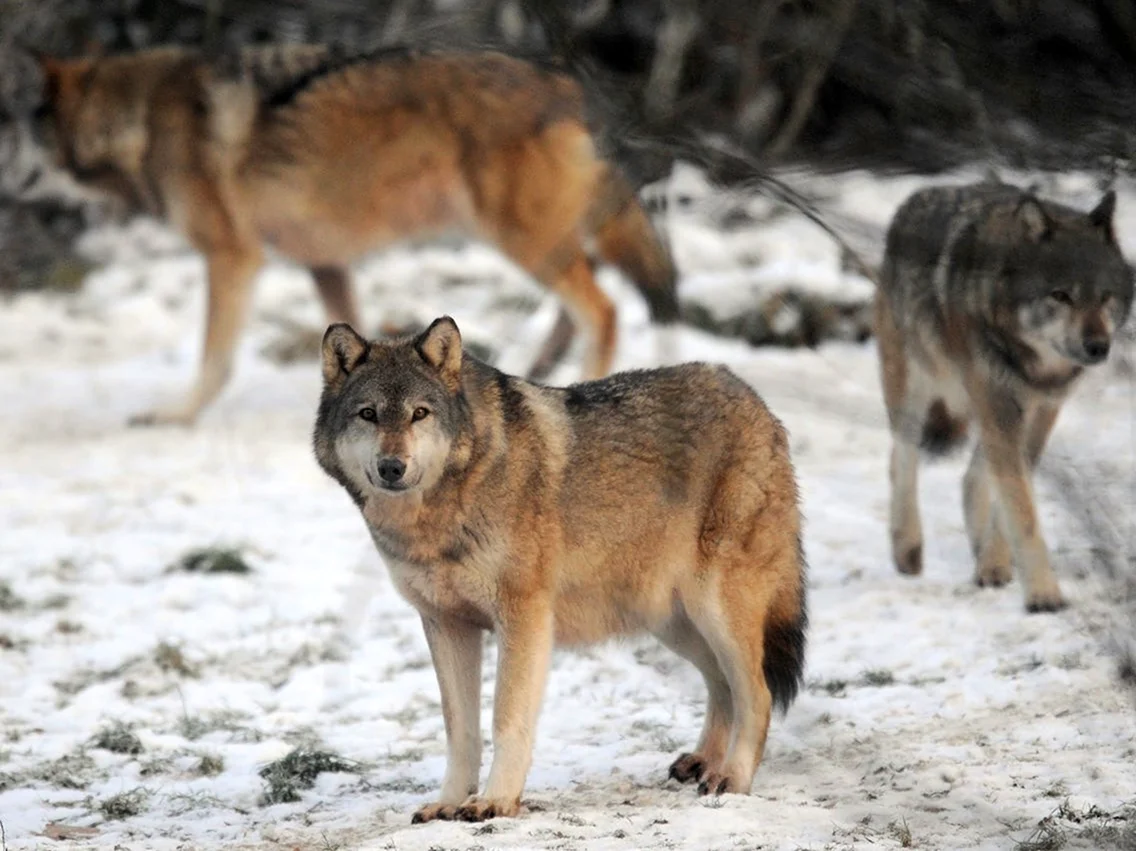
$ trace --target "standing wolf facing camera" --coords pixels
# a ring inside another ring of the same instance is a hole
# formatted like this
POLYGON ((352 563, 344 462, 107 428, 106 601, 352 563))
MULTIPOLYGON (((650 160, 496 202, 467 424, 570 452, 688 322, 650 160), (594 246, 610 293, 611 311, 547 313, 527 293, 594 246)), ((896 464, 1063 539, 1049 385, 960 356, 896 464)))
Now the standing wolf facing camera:
POLYGON ((515 816, 530 764, 540 705, 553 646, 593 643, 615 636, 649 632, 701 670, 710 696, 699 745, 671 764, 671 777, 698 782, 701 794, 747 793, 762 756, 773 705, 788 708, 801 683, 806 626, 805 573, 797 489, 785 431, 750 387, 724 368, 697 364, 626 373, 561 389, 539 386, 498 371, 463 352, 459 329, 445 316, 418 336, 370 343, 344 324, 329 327, 323 343, 324 388, 314 432, 314 452, 320 464, 354 499, 399 591, 420 613, 439 684, 448 746, 448 764, 439 799, 417 811, 414 821, 515 816), (482 631, 497 633, 499 651, 493 719, 493 760, 485 791, 477 795, 482 743, 480 720, 482 631))
POLYGON ((902 574, 919 574, 922 569, 922 534, 917 501, 918 448, 941 454, 964 439, 970 419, 978 421, 978 442, 964 479, 964 512, 979 585, 1001 586, 1009 581, 1015 564, 1023 583, 1027 611, 1054 611, 1065 604, 1040 531, 1031 478, 1061 406, 1086 368, 1106 360, 1114 334, 1128 316, 1133 298, 1133 277, 1118 247, 1113 228, 1115 194, 1110 190, 1088 214, 1044 199, 1010 185, 992 182, 961 187, 925 189, 914 194, 898 210, 889 229, 876 307, 883 390, 892 432, 890 529, 895 566, 902 574))
MULTIPOLYGON (((42 60, 44 83, 40 106, 7 129, 12 141, 38 136, 52 159, 81 184, 108 191, 132 210, 162 217, 206 256, 208 303, 202 366, 192 391, 177 404, 136 418, 140 422, 191 423, 225 384, 267 245, 310 269, 330 322, 359 323, 346 269, 356 259, 399 240, 431 238, 450 231, 489 243, 559 296, 567 310, 536 359, 533 374, 546 373, 567 346, 573 321, 589 332, 586 377, 598 378, 610 371, 616 347, 616 309, 593 278, 594 259, 620 267, 644 295, 655 320, 666 324, 678 319, 674 264, 630 185, 596 150, 579 82, 564 73, 494 52, 387 53, 341 58, 325 47, 297 45, 246 49, 226 64, 189 49, 165 48, 97 59, 42 60), (30 123, 35 133, 14 131, 30 123)), ((34 193, 42 168, 25 165, 26 175, 8 175, 4 182, 34 193)), ((10 169, 33 159, 11 156, 10 169)))

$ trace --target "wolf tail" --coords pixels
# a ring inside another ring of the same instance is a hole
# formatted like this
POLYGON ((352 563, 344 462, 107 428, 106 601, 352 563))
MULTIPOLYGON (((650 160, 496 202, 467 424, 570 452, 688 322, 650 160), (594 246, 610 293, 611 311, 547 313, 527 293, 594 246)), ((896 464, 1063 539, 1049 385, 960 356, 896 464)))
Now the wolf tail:
POLYGON ((647 302, 652 320, 660 324, 670 324, 679 320, 679 306, 677 296, 677 274, 669 249, 652 223, 631 185, 615 168, 608 166, 601 175, 591 213, 592 229, 601 257, 621 270, 635 285, 647 302))
POLYGON ((806 564, 802 544, 798 538, 797 550, 798 570, 798 582, 781 588, 775 598, 764 632, 763 672, 775 706, 783 713, 787 712, 803 684, 806 632, 808 623, 806 593, 806 564))

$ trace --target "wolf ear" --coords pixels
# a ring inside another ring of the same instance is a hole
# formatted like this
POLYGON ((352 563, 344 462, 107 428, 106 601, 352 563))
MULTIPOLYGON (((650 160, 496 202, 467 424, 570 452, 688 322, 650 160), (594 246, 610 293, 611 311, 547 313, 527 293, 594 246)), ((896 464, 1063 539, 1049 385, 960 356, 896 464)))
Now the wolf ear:
POLYGON ((337 323, 328 327, 323 338, 322 347, 322 371, 325 383, 329 386, 337 386, 365 359, 368 349, 368 342, 345 323, 337 323))
POLYGON ((1104 195, 1098 204, 1088 215, 1090 224, 1102 232, 1109 243, 1115 243, 1115 233, 1113 225, 1113 221, 1116 205, 1116 192, 1110 188, 1104 195))
POLYGON ((460 332, 454 320, 447 315, 435 320, 414 342, 415 349, 426 364, 438 372, 444 384, 452 390, 456 390, 460 385, 460 374, 462 362, 462 344, 460 332))
POLYGON ((1016 217, 1025 230, 1027 238, 1034 242, 1043 242, 1050 236, 1052 226, 1048 216, 1041 203, 1037 198, 1028 197, 1019 204, 1016 213, 1016 217))
POLYGON ((45 106, 59 101, 85 97, 93 80, 97 62, 89 57, 78 59, 59 59, 43 53, 35 53, 34 56, 42 82, 40 104, 45 106))

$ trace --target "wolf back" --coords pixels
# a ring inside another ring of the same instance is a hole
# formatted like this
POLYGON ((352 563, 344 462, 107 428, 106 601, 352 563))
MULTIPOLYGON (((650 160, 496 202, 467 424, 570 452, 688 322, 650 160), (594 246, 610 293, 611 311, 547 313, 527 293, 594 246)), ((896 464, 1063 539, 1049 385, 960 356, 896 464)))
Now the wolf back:
POLYGON ((347 268, 362 256, 401 240, 429 239, 450 232, 490 243, 560 298, 566 318, 534 358, 534 372, 548 368, 568 345, 565 330, 578 325, 588 333, 586 376, 599 377, 610 371, 617 346, 615 305, 594 280, 594 263, 607 262, 622 270, 644 294, 653 319, 665 325, 678 319, 675 270, 668 249, 618 168, 599 153, 580 84, 564 73, 496 52, 384 51, 376 56, 341 57, 323 46, 245 50, 228 64, 179 47, 94 59, 44 60, 43 106, 33 120, 62 169, 86 185, 101 189, 133 208, 168 220, 206 256, 209 297, 203 358, 197 381, 181 400, 138 417, 139 422, 191 423, 227 382, 238 337, 247 321, 253 280, 264 262, 266 244, 310 269, 329 322, 360 323, 347 268))

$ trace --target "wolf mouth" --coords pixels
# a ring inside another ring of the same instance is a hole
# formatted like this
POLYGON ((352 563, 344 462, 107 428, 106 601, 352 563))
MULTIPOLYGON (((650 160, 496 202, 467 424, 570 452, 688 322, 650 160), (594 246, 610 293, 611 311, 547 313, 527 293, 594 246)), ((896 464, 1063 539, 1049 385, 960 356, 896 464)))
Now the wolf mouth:
POLYGON ((365 473, 370 484, 378 490, 390 493, 398 493, 408 491, 413 485, 413 483, 402 481, 391 483, 386 482, 379 479, 368 469, 365 473))

